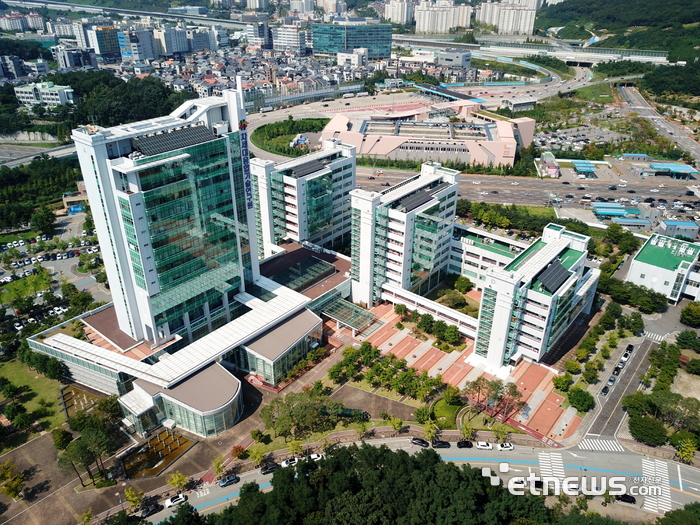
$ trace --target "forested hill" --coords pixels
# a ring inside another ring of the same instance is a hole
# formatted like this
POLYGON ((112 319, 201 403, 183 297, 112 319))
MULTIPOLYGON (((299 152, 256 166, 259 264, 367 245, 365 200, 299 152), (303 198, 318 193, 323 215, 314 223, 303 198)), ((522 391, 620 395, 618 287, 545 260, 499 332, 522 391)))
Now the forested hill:
POLYGON ((700 42, 700 0, 611 0, 568 0, 544 9, 538 13, 536 27, 541 29, 564 26, 568 23, 584 24, 587 29, 591 29, 597 34, 612 35, 596 45, 606 47, 619 47, 670 51, 670 60, 691 60, 700 54, 700 50, 694 49, 700 42))

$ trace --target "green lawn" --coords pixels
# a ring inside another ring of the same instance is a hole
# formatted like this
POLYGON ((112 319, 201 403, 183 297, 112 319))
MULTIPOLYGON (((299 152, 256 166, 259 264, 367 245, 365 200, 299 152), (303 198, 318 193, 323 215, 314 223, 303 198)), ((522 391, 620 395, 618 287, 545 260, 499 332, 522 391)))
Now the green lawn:
POLYGON ((435 403, 433 407, 433 412, 438 425, 440 429, 444 430, 457 429, 456 421, 456 417, 458 413, 464 405, 463 404, 453 405, 448 405, 442 398, 435 403))
POLYGON ((518 210, 527 212, 531 215, 541 217, 555 219, 556 215, 553 209, 549 207, 539 206, 527 206, 517 205, 518 210))
POLYGON ((462 421, 468 421, 474 430, 484 430, 486 431, 499 429, 503 429, 512 434, 524 434, 524 432, 519 429, 510 426, 504 423, 497 421, 491 426, 489 427, 488 423, 492 418, 486 413, 473 408, 464 414, 462 421), (484 425, 484 418, 488 421, 484 425))
MULTIPOLYGON (((0 375, 7 378, 16 386, 27 388, 19 400, 27 410, 40 424, 46 430, 50 430, 62 424, 65 419, 58 405, 58 399, 60 392, 60 382, 49 379, 16 360, 0 363, 0 375), (44 401, 45 406, 40 405, 44 401)), ((29 433, 23 432, 14 434, 11 438, 4 440, 0 455, 38 436, 36 432, 29 433)), ((0 394, 0 400, 5 400, 0 394)))
POLYGON ((37 274, 3 285, 0 289, 0 303, 9 304, 16 299, 30 295, 34 295, 41 290, 48 290, 50 287, 50 277, 47 275, 37 274))
POLYGON ((614 98, 612 95, 612 88, 610 83, 601 83, 577 89, 576 88, 574 97, 582 100, 593 101, 603 103, 614 102, 614 98))
MULTIPOLYGON (((381 388, 379 388, 374 394, 396 401, 401 400, 404 396, 392 390, 392 391, 381 388)), ((353 387, 369 392, 373 391, 375 388, 364 379, 358 382, 352 381, 347 384, 353 387)), ((423 403, 417 400, 407 397, 402 403, 417 407, 423 406, 423 403)))

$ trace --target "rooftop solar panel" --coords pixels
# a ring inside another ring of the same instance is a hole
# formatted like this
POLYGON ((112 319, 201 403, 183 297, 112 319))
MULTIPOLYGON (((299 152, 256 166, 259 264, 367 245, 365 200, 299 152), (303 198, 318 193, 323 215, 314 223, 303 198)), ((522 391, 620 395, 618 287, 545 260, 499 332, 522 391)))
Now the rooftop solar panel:
POLYGON ((211 141, 217 137, 204 125, 196 125, 182 128, 174 129, 160 133, 136 137, 132 139, 132 147, 147 156, 151 156, 211 141))
POLYGON ((541 274, 539 278, 545 288, 551 293, 555 293, 559 288, 569 277, 569 272, 558 260, 554 260, 541 274))
POLYGON ((414 210, 432 199, 430 194, 423 190, 419 190, 414 193, 403 198, 399 201, 398 205, 404 207, 406 213, 414 210))
POLYGON ((324 166, 319 160, 315 159, 292 168, 292 170, 297 177, 297 178, 301 178, 313 173, 323 170, 324 166))

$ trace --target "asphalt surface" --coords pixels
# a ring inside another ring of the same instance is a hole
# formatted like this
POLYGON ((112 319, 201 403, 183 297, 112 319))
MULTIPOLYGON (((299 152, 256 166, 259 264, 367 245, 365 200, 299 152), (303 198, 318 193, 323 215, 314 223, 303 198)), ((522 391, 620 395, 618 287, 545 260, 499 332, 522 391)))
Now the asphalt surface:
MULTIPOLYGON (((643 466, 644 456, 630 452, 577 451, 573 452, 561 449, 536 449, 517 446, 513 451, 499 452, 495 450, 463 449, 452 448, 435 450, 443 459, 457 463, 468 463, 474 467, 488 466, 496 472, 500 463, 507 462, 511 468, 509 474, 500 474, 501 478, 528 476, 531 472, 537 475, 572 476, 579 477, 624 476, 628 487, 638 484, 634 478, 643 476, 646 472, 643 466), (555 463, 561 464, 561 469, 556 471, 550 466, 555 463)), ((187 494, 189 503, 202 514, 217 512, 236 501, 243 483, 256 482, 263 490, 269 489, 272 475, 261 475, 259 470, 240 474, 241 481, 224 489, 215 484, 206 486, 187 494)), ((700 500, 700 470, 682 465, 656 460, 668 469, 668 476, 656 483, 671 493, 667 503, 675 509, 700 500)), ((411 446, 407 437, 381 440, 372 440, 367 443, 375 446, 386 445, 393 450, 404 450, 412 455, 422 449, 417 446, 411 446)), ((154 524, 173 516, 177 509, 165 509, 147 519, 154 524)), ((636 509, 654 507, 641 496, 637 496, 636 509)))
MULTIPOLYGON (((601 404, 602 409, 588 431, 587 437, 614 436, 625 414, 621 402, 624 397, 633 394, 641 385, 639 378, 648 370, 648 351, 657 345, 646 338, 640 345, 634 345, 635 348, 626 364, 606 397, 599 392, 596 398, 596 402, 601 404)), ((610 365, 601 374, 601 391, 612 374, 613 369, 619 362, 619 356, 617 361, 609 360, 610 365)))

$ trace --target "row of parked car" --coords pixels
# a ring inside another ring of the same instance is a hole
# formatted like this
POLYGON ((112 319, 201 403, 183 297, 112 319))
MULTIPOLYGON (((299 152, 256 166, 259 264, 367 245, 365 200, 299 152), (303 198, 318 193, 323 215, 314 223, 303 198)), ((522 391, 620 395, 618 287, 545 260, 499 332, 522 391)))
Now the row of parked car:
POLYGON ((610 387, 614 386, 617 378, 620 374, 625 366, 631 355, 635 347, 631 344, 627 346, 625 351, 620 361, 617 365, 613 370, 612 374, 608 380, 606 384, 601 391, 601 394, 604 396, 608 394, 610 390, 610 387))
MULTIPOLYGON (((451 448, 451 443, 446 441, 438 440, 433 440, 431 443, 424 439, 416 437, 412 437, 410 441, 411 444, 427 448, 432 445, 432 448, 451 448)), ((493 450, 494 448, 493 444, 481 441, 474 443, 468 440, 461 440, 457 442, 457 448, 471 448, 475 446, 477 449, 484 450, 493 450)), ((498 451, 511 451, 515 448, 512 443, 500 443, 495 446, 498 451)))

